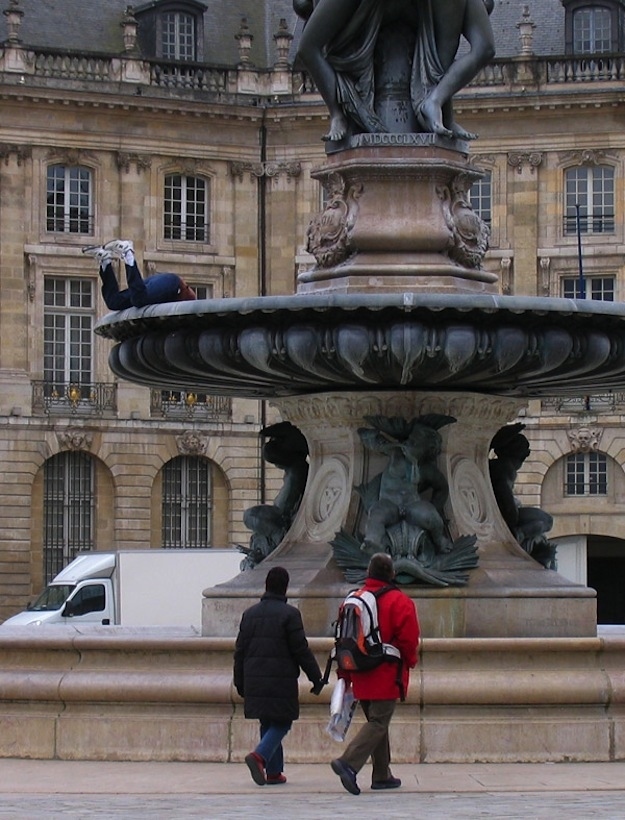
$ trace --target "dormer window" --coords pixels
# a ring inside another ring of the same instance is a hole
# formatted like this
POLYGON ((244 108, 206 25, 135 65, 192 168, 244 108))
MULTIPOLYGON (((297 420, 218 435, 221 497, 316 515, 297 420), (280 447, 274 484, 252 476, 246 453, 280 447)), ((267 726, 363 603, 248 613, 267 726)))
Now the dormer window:
POLYGON ((574 0, 562 0, 566 13, 566 51, 570 54, 587 56, 619 52, 623 45, 623 29, 625 18, 623 0, 574 0))
POLYGON ((169 12, 161 15, 160 20, 161 35, 160 39, 163 59, 175 61, 196 61, 196 53, 195 19, 192 15, 180 12, 169 12))
POLYGON ((154 0, 134 9, 134 14, 139 24, 138 35, 141 51, 144 56, 171 62, 202 62, 204 58, 203 39, 203 16, 207 9, 206 4, 197 0, 154 0))

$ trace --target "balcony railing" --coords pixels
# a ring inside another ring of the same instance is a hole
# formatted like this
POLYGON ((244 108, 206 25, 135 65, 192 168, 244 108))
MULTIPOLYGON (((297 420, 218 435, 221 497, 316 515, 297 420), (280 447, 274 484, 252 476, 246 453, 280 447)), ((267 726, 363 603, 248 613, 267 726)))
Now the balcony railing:
POLYGON ((583 396, 543 398, 541 402, 542 411, 547 413, 552 412, 570 414, 595 413, 620 413, 625 411, 625 392, 611 392, 603 394, 595 394, 583 396))
POLYGON ((90 383, 54 382, 42 380, 32 382, 32 402, 33 412, 43 412, 49 415, 102 415, 106 413, 115 413, 117 409, 117 383, 90 383))
POLYGON ((184 391, 163 391, 151 390, 151 416, 160 416, 167 419, 184 419, 198 421, 227 421, 231 419, 232 411, 232 401, 230 397, 216 396, 184 391))

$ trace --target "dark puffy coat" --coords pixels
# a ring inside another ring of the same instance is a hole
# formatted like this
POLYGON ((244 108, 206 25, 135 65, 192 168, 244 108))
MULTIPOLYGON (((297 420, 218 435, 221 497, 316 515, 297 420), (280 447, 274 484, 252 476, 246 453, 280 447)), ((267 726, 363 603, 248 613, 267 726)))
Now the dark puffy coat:
POLYGON ((244 700, 244 717, 285 722, 296 720, 299 715, 298 680, 301 668, 314 685, 322 676, 319 666, 308 645, 299 609, 286 603, 286 597, 265 593, 259 603, 246 610, 243 614, 235 646, 234 661, 234 683, 238 693, 244 700))

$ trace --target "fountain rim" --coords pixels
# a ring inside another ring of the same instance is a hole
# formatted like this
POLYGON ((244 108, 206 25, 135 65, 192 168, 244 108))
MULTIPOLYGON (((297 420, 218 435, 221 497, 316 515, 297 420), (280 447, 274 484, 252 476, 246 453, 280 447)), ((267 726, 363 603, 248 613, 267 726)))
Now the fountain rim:
POLYGON ((389 310, 411 313, 425 312, 432 314, 450 313, 467 318, 472 314, 482 315, 493 314, 531 315, 537 318, 552 317, 625 321, 625 302, 610 302, 598 300, 554 297, 512 296, 492 294, 453 294, 404 291, 399 293, 344 293, 298 294, 275 296, 234 297, 168 303, 128 309, 107 314, 96 323, 95 332, 102 337, 115 341, 131 338, 149 330, 154 330, 167 321, 201 319, 205 317, 220 318, 238 316, 250 320, 254 315, 321 313, 335 311, 350 313, 364 310, 376 313, 389 310))

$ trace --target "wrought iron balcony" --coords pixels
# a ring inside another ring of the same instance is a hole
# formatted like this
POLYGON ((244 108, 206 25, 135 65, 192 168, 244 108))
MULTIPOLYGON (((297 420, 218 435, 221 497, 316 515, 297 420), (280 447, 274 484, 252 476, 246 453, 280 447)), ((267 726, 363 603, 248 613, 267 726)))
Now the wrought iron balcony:
POLYGON ((230 397, 216 396, 185 391, 151 390, 151 416, 161 416, 168 419, 192 419, 196 421, 211 421, 215 420, 226 421, 231 420, 232 408, 232 401, 230 397))
POLYGON ((542 412, 549 413, 579 414, 588 413, 622 413, 625 409, 625 392, 611 392, 602 394, 595 394, 583 396, 555 397, 543 398, 541 402, 542 412))
POLYGON ((114 413, 117 409, 117 383, 82 383, 51 381, 32 381, 32 406, 34 414, 42 411, 49 415, 102 415, 106 413, 114 413))

